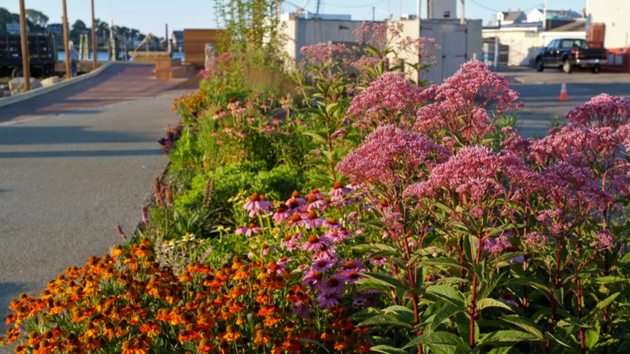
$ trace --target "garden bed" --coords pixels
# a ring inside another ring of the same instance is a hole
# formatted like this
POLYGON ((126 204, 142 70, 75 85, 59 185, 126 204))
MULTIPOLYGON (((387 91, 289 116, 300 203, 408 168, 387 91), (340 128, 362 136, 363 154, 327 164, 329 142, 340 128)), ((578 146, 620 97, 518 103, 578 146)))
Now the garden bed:
POLYGON ((507 81, 476 60, 467 62, 454 76, 435 86, 410 80, 400 68, 386 65, 388 54, 412 50, 427 61, 407 67, 407 74, 427 72, 435 47, 430 40, 401 38, 399 26, 367 24, 357 34, 372 39, 355 48, 332 44, 302 48, 307 59, 290 76, 298 88, 291 92, 271 92, 290 85, 282 71, 267 67, 256 69, 278 84, 262 93, 254 91, 244 75, 245 59, 227 51, 209 65, 199 92, 184 96, 173 104, 182 121, 161 142, 171 162, 167 175, 155 181, 154 205, 142 211, 143 225, 130 243, 114 248, 110 255, 89 258, 85 267, 68 269, 37 296, 23 295, 12 302, 6 344, 17 343, 17 353, 91 352, 110 353, 501 353, 626 352, 628 348, 628 229, 630 101, 602 94, 567 114, 569 124, 552 128, 548 136, 537 141, 518 137, 516 120, 505 113, 519 109, 518 93, 510 89, 507 81))

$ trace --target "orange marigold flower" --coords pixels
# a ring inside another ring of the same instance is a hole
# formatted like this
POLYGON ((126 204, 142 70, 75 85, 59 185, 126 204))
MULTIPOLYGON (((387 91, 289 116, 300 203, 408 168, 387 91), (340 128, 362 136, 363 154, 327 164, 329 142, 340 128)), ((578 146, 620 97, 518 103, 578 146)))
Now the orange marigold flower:
POLYGON ((273 348, 272 346, 271 354, 280 354, 284 353, 284 349, 283 344, 281 341, 277 340, 274 343, 273 348))
POLYGON ((353 346, 354 349, 361 353, 364 353, 370 351, 372 344, 369 342, 365 340, 360 340, 358 343, 353 346))
POLYGON ((296 352, 300 350, 300 342, 299 342, 297 337, 292 337, 288 339, 283 343, 283 347, 288 351, 292 352, 296 352))
POLYGON ((271 336, 269 335, 269 331, 264 329, 259 329, 256 333, 254 340, 255 345, 263 345, 269 343, 271 340, 271 336))
POLYGON ((199 351, 205 354, 206 354, 212 351, 216 348, 216 345, 212 344, 209 340, 205 339, 204 338, 196 348, 199 351))
POLYGON ((236 327, 233 325, 228 325, 226 331, 227 332, 223 338, 224 339, 229 342, 232 341, 236 340, 242 336, 242 333, 238 331, 236 327))

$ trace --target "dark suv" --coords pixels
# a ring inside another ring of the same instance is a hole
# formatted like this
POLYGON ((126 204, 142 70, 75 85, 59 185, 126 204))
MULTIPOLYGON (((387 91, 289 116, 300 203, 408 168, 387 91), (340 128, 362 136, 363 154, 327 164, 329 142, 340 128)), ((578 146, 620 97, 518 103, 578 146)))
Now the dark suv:
POLYGON ((538 52, 536 58, 536 67, 537 71, 541 72, 547 67, 553 67, 560 68, 566 73, 571 73, 574 67, 589 67, 593 73, 598 73, 603 65, 607 65, 607 50, 604 48, 589 48, 585 39, 555 39, 545 48, 541 48, 538 52))

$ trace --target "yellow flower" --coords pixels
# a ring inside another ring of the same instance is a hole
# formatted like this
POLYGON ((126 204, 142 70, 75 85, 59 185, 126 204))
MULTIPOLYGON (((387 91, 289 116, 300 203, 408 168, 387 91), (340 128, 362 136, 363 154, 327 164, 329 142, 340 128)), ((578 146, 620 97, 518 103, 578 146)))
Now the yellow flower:
POLYGON ((222 338, 229 342, 232 341, 236 340, 242 336, 242 332, 241 334, 234 325, 230 325, 227 327, 227 331, 226 335, 222 338))

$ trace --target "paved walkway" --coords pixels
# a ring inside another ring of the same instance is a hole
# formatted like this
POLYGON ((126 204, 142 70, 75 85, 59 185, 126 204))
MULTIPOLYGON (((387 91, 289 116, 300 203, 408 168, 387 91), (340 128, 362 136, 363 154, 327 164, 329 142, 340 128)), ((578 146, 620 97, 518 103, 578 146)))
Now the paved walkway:
MULTIPOLYGON (((137 80, 135 90, 121 84, 117 77, 133 73, 146 78, 144 68, 124 65, 119 67, 113 67, 97 79, 102 90, 84 86, 86 82, 49 94, 66 100, 55 100, 48 94, 10 106, 0 107, 1 120, 13 119, 9 124, 0 124, 0 245, 0 319, 7 315, 9 302, 21 293, 38 294, 49 282, 71 265, 81 266, 89 256, 106 254, 112 246, 122 241, 115 231, 116 224, 121 224, 125 233, 132 233, 140 219, 140 208, 150 196, 153 178, 162 172, 168 160, 156 141, 164 135, 167 124, 176 124, 178 119, 171 109, 172 100, 181 95, 183 91, 166 91, 160 83, 139 83, 147 79, 137 80), (104 104, 110 106, 71 111, 63 110, 104 104), (39 116, 43 114, 56 114, 26 121, 19 120, 39 116), (150 94, 157 97, 144 98, 150 94)), ((0 353, 11 353, 13 349, 0 347, 0 353)), ((0 323, 0 335, 6 331, 3 319, 0 323)))
POLYGON ((0 123, 10 121, 22 120, 49 115, 53 115, 136 100, 163 94, 185 81, 184 79, 161 81, 155 79, 154 64, 146 63, 117 62, 105 69, 100 74, 85 80, 27 100, 6 106, 0 107, 0 123))

